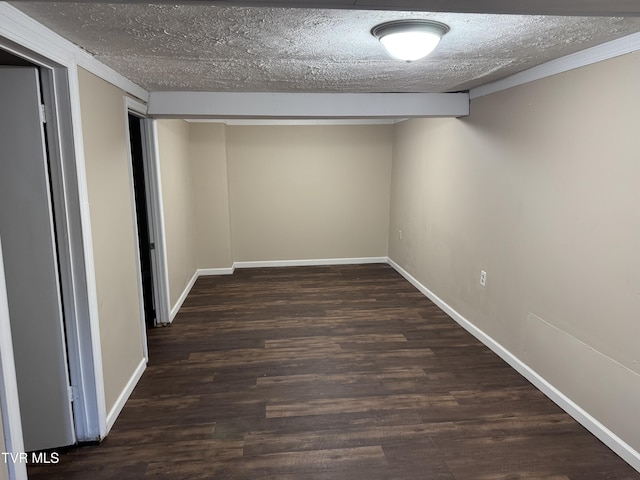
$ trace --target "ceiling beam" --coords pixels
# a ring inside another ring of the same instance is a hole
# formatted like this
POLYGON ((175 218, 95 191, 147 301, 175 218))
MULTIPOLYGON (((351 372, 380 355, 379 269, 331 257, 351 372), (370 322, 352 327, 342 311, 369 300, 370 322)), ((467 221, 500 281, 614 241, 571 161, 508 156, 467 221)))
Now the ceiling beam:
MULTIPOLYGON (((549 0, 524 1, 502 0, 345 0, 230 0, 153 0, 112 0, 108 3, 154 3, 177 4, 205 4, 231 6, 249 6, 299 8, 324 8, 374 10, 440 12, 498 14, 549 15, 590 16, 640 16, 640 2, 636 0, 549 0)), ((99 0, 84 0, 85 3, 104 3, 99 0)))
POLYGON ((469 115, 469 93, 390 93, 384 94, 370 93, 262 93, 222 92, 150 92, 148 104, 148 114, 155 117, 200 118, 208 118, 319 119, 378 118, 443 117, 457 117, 469 115))

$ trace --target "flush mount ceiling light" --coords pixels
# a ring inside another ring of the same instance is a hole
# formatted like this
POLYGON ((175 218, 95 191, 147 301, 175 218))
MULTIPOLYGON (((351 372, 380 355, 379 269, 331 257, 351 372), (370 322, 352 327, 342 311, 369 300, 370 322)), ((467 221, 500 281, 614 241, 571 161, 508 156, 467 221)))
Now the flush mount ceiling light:
POLYGON ((371 30, 371 34, 379 40, 392 57, 409 62, 423 58, 432 52, 438 44, 442 36, 449 31, 449 27, 445 24, 429 20, 413 19, 386 22, 378 25, 371 30))

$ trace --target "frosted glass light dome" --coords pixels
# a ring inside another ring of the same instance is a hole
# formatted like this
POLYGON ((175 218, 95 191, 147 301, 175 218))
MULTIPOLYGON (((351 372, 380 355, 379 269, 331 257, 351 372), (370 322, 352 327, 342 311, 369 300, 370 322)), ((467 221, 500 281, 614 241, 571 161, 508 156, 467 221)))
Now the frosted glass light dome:
POLYGON ((410 62, 423 58, 431 53, 435 49, 443 35, 449 31, 449 27, 443 23, 426 20, 400 20, 379 24, 370 31, 380 41, 387 51, 389 55, 397 59, 410 62))

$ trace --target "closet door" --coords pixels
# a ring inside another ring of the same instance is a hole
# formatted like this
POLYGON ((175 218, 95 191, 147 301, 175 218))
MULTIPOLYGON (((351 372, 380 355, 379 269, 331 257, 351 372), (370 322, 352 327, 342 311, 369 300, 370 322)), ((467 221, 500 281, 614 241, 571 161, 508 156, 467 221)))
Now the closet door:
POLYGON ((44 132, 38 69, 31 67, 0 67, 0 178, 0 229, 7 287, 7 293, 24 441, 26 451, 39 450, 75 444, 75 434, 70 395, 64 324, 50 187, 46 140, 44 132))

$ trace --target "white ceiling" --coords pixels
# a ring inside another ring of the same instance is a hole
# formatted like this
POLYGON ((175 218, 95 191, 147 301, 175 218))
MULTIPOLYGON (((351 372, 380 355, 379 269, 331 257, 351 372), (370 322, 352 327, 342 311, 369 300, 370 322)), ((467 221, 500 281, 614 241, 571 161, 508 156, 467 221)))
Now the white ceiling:
POLYGON ((99 60, 149 91, 282 92, 381 92, 451 92, 467 90, 577 51, 640 31, 640 3, 636 0, 605 1, 583 0, 527 2, 537 5, 525 7, 512 0, 446 0, 388 2, 372 0, 360 1, 331 0, 312 2, 315 7, 331 6, 340 8, 282 8, 272 5, 305 6, 311 2, 281 0, 277 2, 240 2, 161 2, 157 3, 119 2, 110 4, 99 2, 11 2, 16 7, 91 53, 99 60), (378 23, 400 18, 431 18, 445 23, 452 27, 434 53, 426 59, 408 64, 388 58, 369 30, 378 23), (539 13, 570 13, 581 16, 543 16, 539 13))

